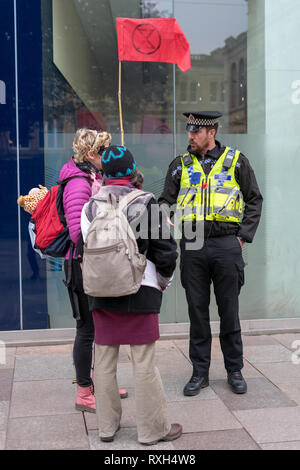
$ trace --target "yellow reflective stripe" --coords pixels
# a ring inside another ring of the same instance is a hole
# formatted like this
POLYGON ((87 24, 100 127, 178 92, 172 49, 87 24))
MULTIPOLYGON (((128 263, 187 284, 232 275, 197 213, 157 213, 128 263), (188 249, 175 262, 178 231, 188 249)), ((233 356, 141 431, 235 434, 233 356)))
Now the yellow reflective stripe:
MULTIPOLYGON (((184 210, 188 209, 189 213, 182 216, 183 220, 204 219, 205 201, 206 203, 206 220, 228 220, 239 223, 241 219, 241 215, 243 211, 243 199, 240 192, 240 188, 235 179, 234 175, 236 164, 240 154, 240 150, 235 150, 234 159, 231 166, 227 171, 226 174, 231 176, 231 180, 224 180, 222 186, 217 185, 214 176, 222 172, 224 162, 231 147, 226 147, 223 153, 214 166, 207 177, 206 177, 202 167, 198 159, 192 153, 193 164, 185 166, 182 159, 182 167, 181 184, 177 199, 177 207, 182 210, 184 204, 184 210), (201 176, 200 183, 192 186, 190 185, 189 172, 187 168, 191 168, 193 172, 200 172, 201 176), (204 182, 208 182, 208 188, 204 190, 202 186, 204 182)), ((190 154, 185 153, 182 158, 190 154)))

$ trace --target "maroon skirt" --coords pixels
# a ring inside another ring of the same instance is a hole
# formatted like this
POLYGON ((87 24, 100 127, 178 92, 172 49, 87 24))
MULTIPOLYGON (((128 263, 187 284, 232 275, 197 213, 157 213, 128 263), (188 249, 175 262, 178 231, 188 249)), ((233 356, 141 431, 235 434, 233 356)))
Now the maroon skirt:
POLYGON ((95 331, 95 344, 102 345, 139 345, 151 343, 159 339, 159 328, 158 313, 145 313, 125 312, 106 310, 93 310, 93 316, 95 331))

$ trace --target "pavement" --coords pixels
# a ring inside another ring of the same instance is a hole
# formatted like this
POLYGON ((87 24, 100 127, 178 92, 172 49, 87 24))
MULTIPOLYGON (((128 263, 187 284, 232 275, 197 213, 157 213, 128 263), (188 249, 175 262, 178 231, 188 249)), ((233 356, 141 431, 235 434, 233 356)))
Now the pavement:
POLYGON ((138 444, 135 423, 135 408, 133 380, 129 346, 121 346, 118 368, 118 386, 128 388, 129 397, 122 401, 123 412, 120 430, 112 443, 101 443, 98 436, 96 416, 90 413, 83 413, 75 410, 76 386, 72 384, 74 373, 71 344, 18 347, 7 347, 4 358, 0 356, 0 450, 102 450, 108 451, 123 450, 160 451, 197 450, 300 450, 300 333, 254 336, 243 336, 244 346, 244 365, 243 373, 248 385, 248 392, 244 395, 233 394, 227 384, 223 360, 218 338, 213 338, 210 386, 195 397, 183 397, 182 390, 191 374, 191 365, 188 356, 188 339, 161 340, 157 342, 156 357, 167 397, 170 421, 183 424, 182 438, 169 443, 162 442, 149 448, 138 444))

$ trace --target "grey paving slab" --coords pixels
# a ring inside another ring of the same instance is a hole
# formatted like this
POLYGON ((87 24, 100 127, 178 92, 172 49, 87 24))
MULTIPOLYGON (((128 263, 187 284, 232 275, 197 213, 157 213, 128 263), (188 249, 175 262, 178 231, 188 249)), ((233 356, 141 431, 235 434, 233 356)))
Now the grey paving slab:
MULTIPOLYGON (((219 338, 212 338, 211 353, 211 355, 212 359, 217 360, 222 360, 223 358, 223 354, 221 349, 220 344, 219 338)), ((176 346, 187 359, 189 359, 189 340, 176 340, 174 342, 176 346)))
POLYGON ((189 360, 185 357, 177 350, 166 353, 162 354, 156 354, 156 364, 159 370, 162 375, 167 375, 170 377, 176 377, 181 374, 188 371, 191 367, 189 360))
POLYGON ((227 408, 220 399, 215 399, 213 400, 202 400, 187 402, 180 402, 180 407, 177 402, 168 403, 168 414, 170 422, 182 424, 184 433, 221 430, 242 428, 242 426, 231 412, 227 408))
POLYGON ((262 450, 300 450, 300 441, 296 441, 292 442, 282 442, 278 443, 262 444, 260 446, 262 450))
MULTIPOLYGON (((300 334, 244 337, 245 366, 242 372, 248 383, 248 393, 244 395, 235 395, 228 389, 226 372, 218 338, 212 338, 212 361, 210 371, 210 387, 203 389, 197 397, 183 397, 182 390, 191 375, 192 369, 188 356, 188 340, 178 340, 158 341, 156 349, 156 362, 161 374, 168 403, 170 422, 180 422, 184 428, 184 434, 181 439, 170 443, 158 443, 158 449, 255 449, 257 440, 263 449, 298 449, 300 438, 300 416, 299 412, 300 396, 300 365, 294 365, 290 358, 293 350, 289 348, 290 343, 299 339, 300 334)), ((137 443, 133 373, 130 358, 130 347, 124 345, 120 349, 117 374, 119 386, 129 389, 129 398, 121 401, 123 412, 120 433, 113 444, 100 443, 96 414, 75 412, 76 386, 71 383, 75 375, 72 356, 72 344, 61 345, 8 348, 6 364, 0 367, 0 449, 89 449, 90 445, 96 449, 123 449, 148 450, 137 443), (75 433, 75 441, 69 439, 70 430, 75 433), (13 388, 11 384, 13 379, 12 371, 15 364, 13 388), (85 433, 85 423, 90 435, 85 433)))
POLYGON ((187 397, 183 395, 183 389, 187 381, 186 377, 182 377, 176 378, 166 376, 162 376, 162 380, 164 388, 166 398, 168 402, 177 402, 186 401, 190 402, 192 401, 212 399, 217 399, 217 396, 210 386, 202 390, 200 394, 193 397, 187 397))
POLYGON ((7 424, 8 420, 9 408, 10 403, 7 401, 1 401, 0 404, 0 431, 6 431, 7 424))
POLYGON ((276 345, 259 345, 245 346, 243 349, 243 354, 246 359, 251 363, 255 364, 260 363, 267 363, 286 362, 291 361, 291 351, 286 348, 282 345, 278 344, 276 345))
POLYGON ((277 387, 287 396, 292 400, 296 402, 299 406, 300 404, 300 378, 299 381, 295 381, 277 382, 277 387))
POLYGON ((280 363, 259 363, 254 366, 266 377, 275 384, 286 381, 300 381, 300 365, 296 365, 291 362, 284 362, 280 363))
MULTIPOLYGON (((217 380, 221 379, 223 380, 227 380, 227 373, 223 361, 212 361, 211 364, 209 374, 210 380, 217 380)), ((242 373, 245 379, 248 378, 257 378, 262 376, 262 375, 259 370, 248 362, 247 360, 244 360, 244 366, 242 370, 242 373)))
POLYGON ((155 346, 156 352, 156 354, 159 354, 161 352, 163 353, 167 351, 169 352, 173 351, 173 352, 177 350, 177 348, 174 340, 163 340, 161 341, 157 341, 155 346))
POLYGON ((174 340, 174 343, 177 349, 188 359, 189 357, 189 340, 174 340))
POLYGON ((299 348, 300 346, 300 333, 290 333, 288 334, 282 334, 274 335, 273 338, 287 348, 291 350, 295 350, 295 348, 299 348), (296 344, 294 343, 297 342, 296 344))
POLYGON ((14 382, 11 403, 11 411, 10 416, 11 418, 35 416, 80 413, 75 410, 75 404, 77 389, 76 385, 73 385, 71 380, 47 380, 43 381, 14 382))
POLYGON ((244 429, 239 429, 237 430, 216 431, 185 434, 179 439, 173 442, 173 445, 176 450, 259 450, 260 448, 244 429))
POLYGON ((63 345, 54 345, 32 346, 27 346, 23 347, 21 346, 16 348, 16 353, 18 356, 21 355, 42 355, 65 354, 72 354, 73 349, 73 345, 71 344, 67 344, 63 345))
POLYGON ((246 394, 237 395, 232 392, 228 384, 224 381, 215 381, 211 382, 211 387, 227 407, 231 410, 240 410, 283 407, 296 406, 295 402, 291 400, 275 386, 265 378, 251 378, 246 380, 248 389, 246 394))
POLYGON ((14 371, 13 369, 1 369, 0 372, 0 401, 9 401, 11 397, 12 384, 14 371))
POLYGON ((4 369, 13 369, 14 367, 15 358, 16 348, 12 347, 5 347, 5 345, 1 347, 0 348, 0 371, 4 369))
POLYGON ((233 411, 234 414, 243 426, 257 443, 269 443, 276 442, 295 441, 299 440, 300 432, 300 407, 285 407, 283 408, 274 408, 254 410, 233 411))
POLYGON ((254 336, 242 335, 243 346, 251 346, 272 345, 278 345, 278 343, 274 336, 270 335, 258 335, 254 336))
POLYGON ((81 449, 85 450, 89 449, 89 444, 83 420, 82 413, 69 415, 46 416, 22 418, 10 419, 8 426, 6 446, 6 450, 63 450, 81 449))
POLYGON ((74 328, 63 328, 59 329, 53 329, 31 330, 9 331, 0 331, 0 339, 13 346, 17 346, 24 345, 24 346, 35 345, 65 344, 74 342, 74 340, 76 329, 74 328))
POLYGON ((88 438, 89 436, 90 450, 104 450, 108 451, 121 450, 138 450, 142 451, 169 450, 174 450, 172 443, 165 442, 161 442, 155 445, 151 446, 144 446, 137 442, 137 433, 136 429, 130 428, 125 428, 121 427, 121 429, 117 433, 113 442, 107 443, 101 442, 99 436, 98 431, 89 431, 88 438))
POLYGON ((51 379, 67 379, 65 378, 74 379, 75 377, 75 373, 73 365, 73 360, 70 353, 64 353, 60 354, 28 354, 16 355, 14 381, 21 381, 44 380, 51 379))
POLYGON ((0 431, 0 450, 5 450, 6 433, 5 431, 4 431, 0 431))
POLYGON ((97 430, 98 428, 97 418, 96 414, 87 412, 84 412, 84 417, 86 425, 86 427, 88 431, 93 430, 97 430))

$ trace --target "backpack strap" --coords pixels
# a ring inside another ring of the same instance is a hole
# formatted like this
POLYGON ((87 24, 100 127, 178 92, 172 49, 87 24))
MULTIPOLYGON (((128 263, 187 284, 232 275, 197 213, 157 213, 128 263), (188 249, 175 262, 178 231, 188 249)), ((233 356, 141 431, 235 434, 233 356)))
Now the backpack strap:
POLYGON ((119 209, 122 210, 132 202, 139 197, 145 194, 145 192, 137 189, 132 191, 120 199, 119 205, 119 209))
MULTIPOLYGON (((87 180, 91 188, 92 186, 92 182, 89 177, 81 176, 74 176, 68 178, 61 182, 59 180, 57 183, 61 188, 58 205, 58 211, 61 222, 66 226, 67 225, 63 208, 63 192, 67 183, 73 179, 77 179, 79 178, 87 180)), ((75 259, 80 259, 78 255, 82 256, 83 252, 83 242, 82 235, 80 232, 80 237, 75 252, 75 259)), ((68 263, 68 271, 67 276, 66 285, 70 282, 71 278, 71 263, 68 263), (70 279, 68 279, 68 275, 70 275, 70 279)), ((71 241, 70 248, 70 254, 69 259, 73 259, 74 245, 71 241)))
POLYGON ((72 263, 74 247, 74 243, 72 242, 70 243, 69 258, 67 262, 67 266, 66 279, 67 280, 63 281, 66 286, 66 287, 70 287, 72 279, 72 263))
POLYGON ((119 204, 115 195, 111 193, 109 193, 107 197, 99 197, 97 198, 93 197, 89 200, 94 200, 97 204, 98 205, 102 203, 110 203, 114 208, 118 207, 121 211, 122 210, 137 198, 147 193, 141 190, 135 189, 119 199, 119 204))

